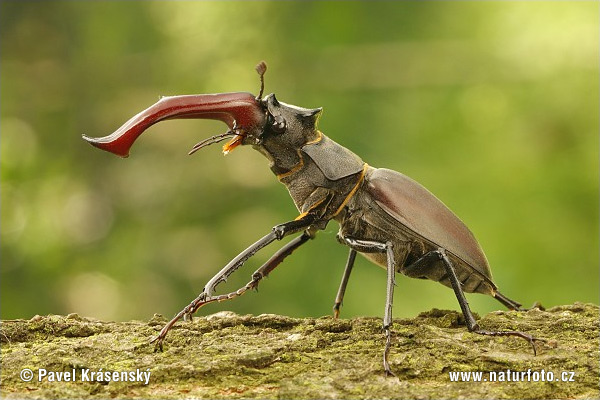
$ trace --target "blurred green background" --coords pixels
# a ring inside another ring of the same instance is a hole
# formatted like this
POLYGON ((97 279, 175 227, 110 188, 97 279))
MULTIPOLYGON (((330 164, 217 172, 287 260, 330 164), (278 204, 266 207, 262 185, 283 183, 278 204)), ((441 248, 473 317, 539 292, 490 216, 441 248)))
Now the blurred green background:
MULTIPOLYGON (((1 318, 28 318, 36 314, 76 312, 86 316, 109 319, 146 319, 156 312, 171 316, 198 294, 207 280, 236 254, 278 224, 298 215, 284 187, 271 175, 265 159, 250 148, 240 148, 225 158, 217 145, 188 158, 187 151, 200 139, 226 131, 223 123, 199 120, 167 121, 154 127, 134 146, 130 159, 120 159, 83 143, 80 135, 104 136, 163 95, 241 91, 258 92, 259 82, 253 66, 262 59, 267 60, 266 93, 275 92, 280 100, 305 107, 325 107, 319 128, 326 134, 362 156, 371 165, 399 170, 422 183, 456 212, 474 232, 488 256, 496 282, 505 294, 527 305, 539 300, 546 306, 581 301, 598 303, 599 61, 599 4, 595 2, 18 2, 2 2, 0 7, 1 57, 1 318)), ((241 313, 279 313, 294 316, 329 315, 348 251, 335 241, 336 222, 285 261, 260 287, 260 293, 201 309, 200 315, 229 309, 241 313)), ((342 317, 384 314, 385 271, 359 258, 347 291, 342 317)), ((452 291, 436 283, 398 277, 394 316, 413 316, 432 307, 459 309, 452 291)), ((233 289, 245 284, 253 271, 277 249, 278 244, 258 254, 222 288, 233 289)), ((503 307, 493 299, 470 294, 471 307, 480 314, 503 307)))

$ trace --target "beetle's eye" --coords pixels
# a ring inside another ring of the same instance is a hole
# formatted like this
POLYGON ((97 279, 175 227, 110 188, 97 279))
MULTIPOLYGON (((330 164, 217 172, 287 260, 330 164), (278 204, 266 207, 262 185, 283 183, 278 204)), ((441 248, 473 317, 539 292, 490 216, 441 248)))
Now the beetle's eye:
POLYGON ((281 133, 285 132, 286 128, 286 123, 284 118, 280 116, 275 116, 269 115, 268 123, 270 124, 271 128, 271 130, 275 133, 281 134, 281 133))

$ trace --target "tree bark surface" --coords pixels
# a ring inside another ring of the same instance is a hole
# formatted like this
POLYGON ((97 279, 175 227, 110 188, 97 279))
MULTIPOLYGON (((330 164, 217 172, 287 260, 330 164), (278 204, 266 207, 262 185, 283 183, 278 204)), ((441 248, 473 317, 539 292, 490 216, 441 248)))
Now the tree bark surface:
POLYGON ((155 352, 149 341, 167 320, 157 314, 150 321, 106 322, 73 314, 66 316, 36 316, 29 320, 4 320, 1 325, 1 393, 3 398, 271 398, 306 399, 326 398, 355 399, 371 398, 416 399, 439 398, 494 399, 599 398, 599 306, 591 304, 576 303, 544 310, 493 312, 478 320, 482 329, 523 331, 546 341, 537 343, 537 357, 527 341, 513 337, 491 337, 468 333, 461 313, 434 309, 411 319, 394 319, 390 363, 397 377, 384 377, 382 365, 384 339, 379 318, 333 319, 329 317, 315 318, 293 318, 276 315, 240 315, 224 312, 176 324, 166 339, 163 352, 155 352), (450 373, 483 372, 482 382, 464 381, 451 381, 450 373), (26 383, 19 374, 26 368, 31 370, 33 378, 26 383), (150 372, 148 384, 134 380, 144 379, 140 372, 150 372), (74 376, 74 381, 64 381, 67 372, 74 376), (47 373, 40 382, 40 371, 47 373))

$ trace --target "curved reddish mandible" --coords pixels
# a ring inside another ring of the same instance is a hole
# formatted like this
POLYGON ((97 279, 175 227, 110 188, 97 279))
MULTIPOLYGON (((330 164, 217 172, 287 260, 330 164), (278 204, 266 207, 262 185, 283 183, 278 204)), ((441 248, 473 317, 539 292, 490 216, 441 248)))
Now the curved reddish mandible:
POLYGON ((128 157, 130 148, 138 137, 148 128, 157 122, 168 119, 180 119, 184 118, 203 119, 215 119, 225 122, 232 130, 234 126, 242 131, 247 131, 253 128, 261 128, 264 123, 264 112, 253 94, 242 92, 229 93, 171 96, 161 98, 158 102, 134 116, 112 134, 104 137, 94 138, 83 135, 84 139, 94 146, 122 157, 128 157))

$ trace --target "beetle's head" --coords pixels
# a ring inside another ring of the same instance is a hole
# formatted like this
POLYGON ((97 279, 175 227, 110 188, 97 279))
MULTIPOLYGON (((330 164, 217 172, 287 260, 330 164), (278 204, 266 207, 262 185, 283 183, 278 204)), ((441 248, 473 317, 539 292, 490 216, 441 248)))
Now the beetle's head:
POLYGON ((304 144, 315 139, 318 135, 317 130, 317 124, 323 108, 308 109, 291 105, 278 101, 275 94, 270 94, 260 101, 265 110, 266 122, 262 132, 259 133, 259 145, 267 146, 271 143, 276 143, 281 146, 295 149, 299 148, 304 144))
POLYGON ((158 102, 133 117, 111 135, 99 138, 83 137, 90 144, 123 157, 127 157, 134 142, 144 131, 157 122, 168 119, 190 118, 215 119, 225 122, 229 128, 225 133, 213 136, 200 142, 193 147, 190 154, 206 146, 229 139, 223 147, 223 151, 226 155, 239 145, 251 145, 262 151, 271 144, 275 144, 279 147, 298 148, 303 144, 314 139, 317 135, 316 126, 322 108, 306 109, 285 104, 278 101, 273 93, 261 99, 264 87, 264 74, 266 70, 266 64, 262 62, 255 67, 261 78, 261 91, 256 97, 249 93, 229 93, 175 96, 162 97, 158 102))

